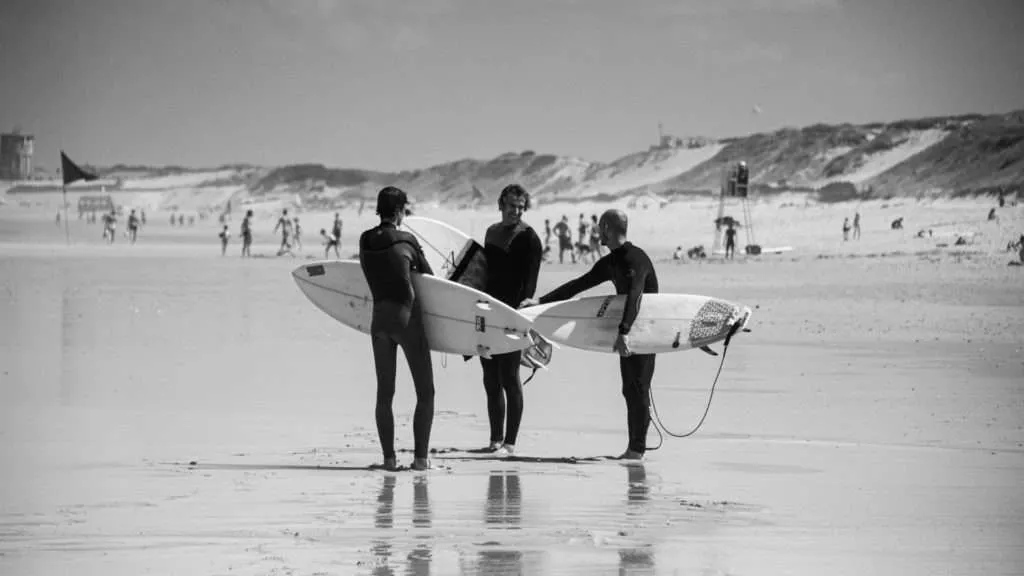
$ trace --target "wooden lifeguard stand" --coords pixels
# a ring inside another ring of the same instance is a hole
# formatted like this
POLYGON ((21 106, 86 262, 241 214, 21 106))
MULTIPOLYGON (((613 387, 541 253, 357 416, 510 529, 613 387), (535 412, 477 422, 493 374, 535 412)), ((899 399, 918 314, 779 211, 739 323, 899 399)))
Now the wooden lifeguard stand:
POLYGON ((722 172, 719 207, 715 222, 715 234, 712 246, 712 254, 718 253, 724 246, 724 237, 723 230, 728 226, 724 219, 724 215, 727 202, 731 205, 736 205, 731 200, 738 198, 743 220, 737 224, 744 229, 746 240, 745 253, 753 255, 761 254, 761 247, 757 243, 755 238, 753 221, 748 199, 749 195, 749 169, 744 161, 739 161, 725 166, 722 172))

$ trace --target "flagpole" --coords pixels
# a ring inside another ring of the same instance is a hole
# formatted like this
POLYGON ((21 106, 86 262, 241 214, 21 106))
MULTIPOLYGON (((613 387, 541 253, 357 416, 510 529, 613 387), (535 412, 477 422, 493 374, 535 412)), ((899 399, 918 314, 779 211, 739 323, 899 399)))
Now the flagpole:
MULTIPOLYGON (((66 191, 66 184, 62 184, 62 188, 64 209, 64 223, 66 239, 66 245, 70 245, 69 229, 68 216, 68 207, 66 191)), ((63 179, 63 173, 62 175, 62 181, 63 179)))

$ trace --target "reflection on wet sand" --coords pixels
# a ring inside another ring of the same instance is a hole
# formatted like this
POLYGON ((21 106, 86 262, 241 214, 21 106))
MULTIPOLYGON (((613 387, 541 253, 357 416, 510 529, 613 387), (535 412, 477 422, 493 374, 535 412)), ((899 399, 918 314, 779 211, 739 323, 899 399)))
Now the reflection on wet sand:
MULTIPOLYGON (((394 528, 395 511, 394 502, 394 494, 397 483, 397 477, 393 475, 385 475, 382 480, 381 488, 378 494, 374 525, 377 529, 388 530, 394 528)), ((413 530, 432 528, 432 513, 429 500, 427 475, 415 476, 413 487, 412 522, 413 530)), ((413 550, 408 554, 405 574, 411 576, 426 576, 430 575, 432 558, 430 536, 426 534, 417 534, 413 533, 419 542, 413 550)), ((375 565, 372 574, 380 576, 394 576, 395 572, 390 563, 392 554, 392 544, 393 536, 387 535, 372 541, 371 550, 375 558, 375 565)))
MULTIPOLYGON (((650 486, 648 482, 645 464, 641 463, 623 465, 627 471, 628 486, 627 495, 626 526, 633 528, 639 525, 647 511, 647 505, 650 499, 650 486)), ((619 556, 619 576, 624 576, 628 574, 654 574, 655 564, 652 545, 648 544, 644 547, 620 548, 618 552, 619 556)))
MULTIPOLYGON (((520 530, 522 518, 522 496, 519 473, 509 469, 508 471, 492 471, 488 478, 488 485, 484 513, 484 520, 489 530, 520 530)), ((518 550, 491 550, 486 548, 479 551, 479 574, 524 574, 523 553, 518 550)))

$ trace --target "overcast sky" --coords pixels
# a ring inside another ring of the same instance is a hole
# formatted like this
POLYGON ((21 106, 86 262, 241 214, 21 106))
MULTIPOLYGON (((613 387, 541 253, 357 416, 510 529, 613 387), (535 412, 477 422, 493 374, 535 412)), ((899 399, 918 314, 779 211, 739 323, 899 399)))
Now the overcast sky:
POLYGON ((313 162, 336 166, 399 170, 526 149, 607 161, 654 143, 659 120, 676 135, 726 136, 821 122, 857 122, 973 112, 989 113, 1024 108, 1024 0, 225 0, 1 0, 0 7, 0 130, 21 129, 36 136, 36 163, 54 169, 61 147, 76 161, 95 164, 132 163, 208 166, 231 162, 266 164, 313 162))

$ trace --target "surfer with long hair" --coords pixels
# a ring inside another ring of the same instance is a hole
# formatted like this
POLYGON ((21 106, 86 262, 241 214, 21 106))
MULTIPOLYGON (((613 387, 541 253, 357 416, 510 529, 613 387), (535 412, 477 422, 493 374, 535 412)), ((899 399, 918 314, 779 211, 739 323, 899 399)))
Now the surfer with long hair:
POLYGON ((359 259, 373 298, 373 305, 370 331, 377 381, 376 424, 383 454, 383 468, 391 470, 398 469, 394 443, 394 418, 392 405, 395 392, 397 348, 401 346, 409 366, 416 394, 416 404, 413 421, 414 443, 413 470, 429 469, 429 442, 434 414, 434 386, 431 356, 423 324, 421 307, 412 283, 412 273, 433 274, 417 239, 410 233, 398 229, 407 210, 408 200, 406 193, 399 188, 388 186, 379 191, 376 210, 381 224, 362 233, 359 240, 359 259))
POLYGON ((640 309, 643 294, 659 292, 658 281, 652 262, 646 253, 627 240, 628 219, 623 211, 612 209, 603 213, 598 223, 601 243, 611 251, 595 263, 587 273, 556 288, 538 299, 529 299, 522 302, 521 307, 567 300, 606 281, 613 282, 617 294, 628 295, 613 350, 619 354, 622 391, 627 407, 628 447, 619 458, 629 460, 642 460, 646 450, 646 438, 650 422, 650 387, 655 367, 655 354, 633 354, 629 347, 629 334, 640 309))
MULTIPOLYGON (((534 297, 543 249, 540 239, 532 227, 522 221, 522 216, 530 207, 530 195, 521 185, 511 183, 501 191, 498 201, 501 221, 490 226, 485 235, 484 252, 486 257, 488 274, 484 292, 515 308, 522 300, 534 297)), ((490 435, 488 449, 499 455, 509 455, 514 452, 524 407, 523 388, 520 376, 521 351, 480 358, 487 401, 490 435)))

